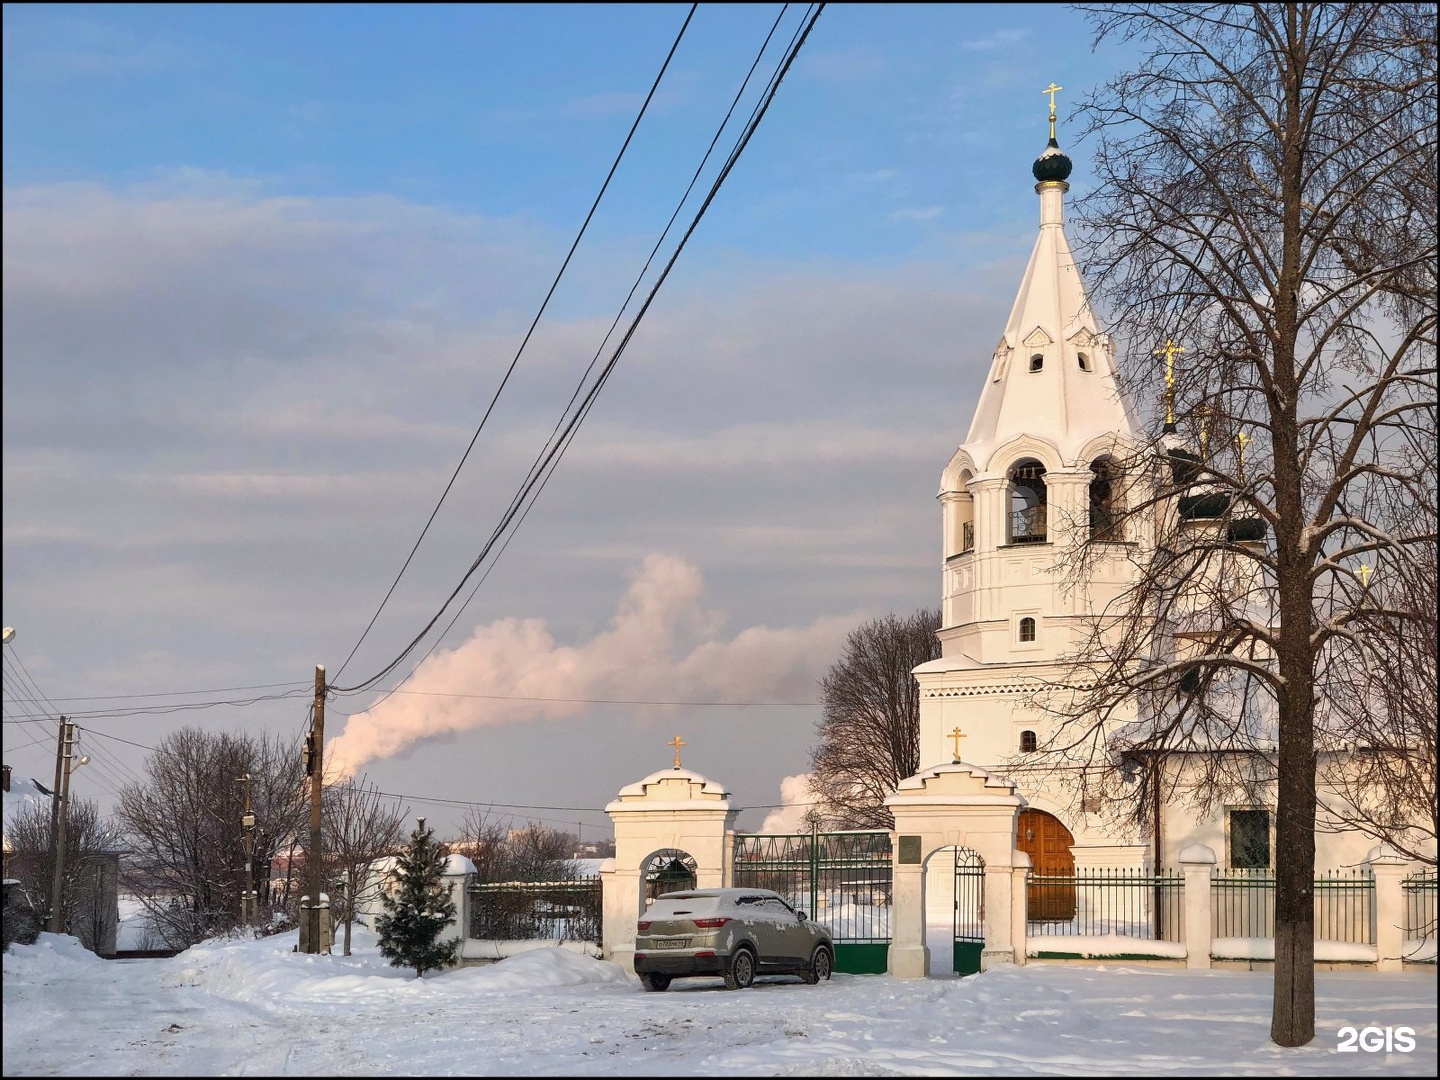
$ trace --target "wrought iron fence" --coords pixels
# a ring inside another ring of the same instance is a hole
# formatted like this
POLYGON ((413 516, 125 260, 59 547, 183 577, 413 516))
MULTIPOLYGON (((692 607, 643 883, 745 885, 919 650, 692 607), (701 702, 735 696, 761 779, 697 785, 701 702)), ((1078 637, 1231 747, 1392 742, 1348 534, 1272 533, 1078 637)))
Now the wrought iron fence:
POLYGON ((1351 870, 1336 870, 1324 872, 1315 879, 1315 939, 1322 940, 1374 945, 1374 878, 1368 869, 1358 868, 1351 870))
POLYGON ((1218 869, 1212 877, 1212 937, 1237 938, 1267 938, 1274 936, 1274 878, 1267 869, 1231 869, 1218 869))
POLYGON ((1029 874, 1026 891, 1028 936, 1120 936, 1177 942, 1181 939, 1184 875, 1174 870, 1152 871, 1128 868, 1077 869, 1074 874, 1052 875, 1029 874))
POLYGON ((887 943, 891 938, 892 864, 890 833, 875 831, 756 835, 736 835, 732 879, 737 887, 769 888, 828 928, 837 943, 887 943))
POLYGON ((1405 909, 1404 922, 1405 955, 1408 960, 1436 963, 1437 913, 1437 874, 1435 868, 1418 871, 1402 880, 1405 909))
POLYGON ((600 942, 603 910, 601 880, 598 876, 559 882, 509 882, 472 885, 468 891, 471 900, 470 937, 485 940, 523 940, 540 939, 600 942))
MULTIPOLYGON (((1269 869, 1218 869, 1212 879, 1212 932, 1214 937, 1235 938, 1274 938, 1275 880, 1269 869)), ((1374 944, 1374 879, 1366 869, 1324 871, 1314 879, 1315 939, 1362 944, 1374 944)))

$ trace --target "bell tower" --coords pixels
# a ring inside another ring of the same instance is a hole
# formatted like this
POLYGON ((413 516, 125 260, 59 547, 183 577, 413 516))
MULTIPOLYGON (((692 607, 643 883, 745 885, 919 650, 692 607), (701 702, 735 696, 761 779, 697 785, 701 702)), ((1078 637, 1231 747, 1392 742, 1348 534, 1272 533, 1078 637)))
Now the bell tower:
POLYGON ((1132 455, 1139 431, 1115 373, 1113 344, 1095 316, 1064 230, 1064 201, 1073 164, 1055 138, 1052 83, 1051 138, 1031 168, 1040 211, 1038 235, 1005 326, 992 352, 968 432, 943 472, 938 496, 942 513, 942 658, 914 669, 920 688, 920 761, 922 768, 952 761, 946 734, 958 726, 967 733, 966 760, 987 767, 1001 767, 1045 739, 1045 717, 1025 704, 1042 682, 1063 676, 1062 660, 1077 646, 1085 618, 1132 581, 1130 545, 1144 539, 1123 532, 1124 464, 1132 455), (1085 579, 1076 585, 1076 565, 1086 566, 1085 579))

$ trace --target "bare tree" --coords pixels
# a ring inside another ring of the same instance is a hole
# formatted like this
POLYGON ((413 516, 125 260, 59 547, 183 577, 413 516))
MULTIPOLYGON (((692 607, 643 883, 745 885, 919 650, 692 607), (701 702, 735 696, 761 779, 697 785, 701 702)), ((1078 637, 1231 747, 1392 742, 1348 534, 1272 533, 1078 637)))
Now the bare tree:
POLYGON ((146 764, 146 780, 121 789, 116 817, 124 829, 131 853, 130 878, 155 930, 172 947, 183 947, 238 925, 244 863, 242 790, 236 779, 248 774, 252 777, 252 798, 255 815, 253 861, 261 874, 261 906, 273 914, 278 900, 267 874, 277 852, 295 839, 307 817, 298 737, 288 741, 271 736, 254 737, 187 728, 168 734, 146 764))
POLYGON ((1417 434, 1434 428, 1436 297, 1436 9, 1423 4, 1293 4, 1088 5, 1101 42, 1121 38, 1145 49, 1137 69, 1101 88, 1086 105, 1091 131, 1099 133, 1096 194, 1079 205, 1093 245, 1089 271, 1113 309, 1115 331, 1145 357, 1170 338, 1185 348, 1168 400, 1154 361, 1127 370, 1132 395, 1153 402, 1190 440, 1189 451, 1158 440, 1132 457, 1127 529, 1148 541, 1134 553, 1139 583, 1097 619, 1074 676, 1065 746, 1122 764, 1144 759, 1157 782, 1189 785, 1188 796, 1203 801, 1224 788, 1207 770, 1227 767, 1226 784, 1273 784, 1276 809, 1275 984, 1271 1036, 1281 1046, 1303 1045, 1314 1037, 1314 881, 1319 755, 1341 735, 1359 670, 1375 669, 1389 686, 1410 678, 1385 634, 1417 616, 1369 579, 1434 574, 1434 457, 1414 454, 1417 434), (1164 770, 1186 752, 1206 768, 1164 770), (1399 522, 1389 510, 1403 504, 1417 511, 1399 522))
POLYGON ((369 873, 371 862, 384 856, 393 854, 403 845, 403 825, 408 809, 388 800, 363 778, 348 778, 327 786, 322 803, 325 849, 330 868, 329 877, 345 884, 332 901, 332 915, 344 922, 343 955, 351 955, 352 927, 358 904, 379 894, 382 883, 369 873))
MULTIPOLYGON (((65 932, 76 936, 87 949, 102 954, 113 949, 118 922, 116 870, 122 845, 116 826, 100 816, 94 801, 70 800, 66 812, 66 848, 62 887, 62 923, 65 932)), ((50 808, 37 803, 25 803, 6 827, 10 871, 18 881, 17 904, 41 915, 49 909, 54 869, 50 808)))
POLYGON ((821 682, 823 714, 817 725, 818 743, 812 753, 811 788, 820 796, 819 817, 845 828, 893 828, 893 816, 883 803, 901 780, 919 769, 919 691, 912 669, 941 655, 937 634, 940 624, 940 610, 927 608, 903 618, 892 614, 862 624, 849 634, 842 658, 832 667, 821 682))
POLYGON ((577 875, 573 857, 577 842, 573 834, 532 823, 517 829, 481 810, 473 808, 466 812, 460 827, 460 838, 447 845, 450 852, 467 856, 476 867, 476 883, 566 881, 577 875))

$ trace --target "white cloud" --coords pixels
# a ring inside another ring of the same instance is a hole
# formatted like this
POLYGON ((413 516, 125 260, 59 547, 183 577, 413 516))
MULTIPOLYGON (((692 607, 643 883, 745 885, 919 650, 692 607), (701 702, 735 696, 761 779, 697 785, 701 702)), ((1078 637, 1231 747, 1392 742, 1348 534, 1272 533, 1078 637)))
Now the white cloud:
POLYGON ((781 782, 780 793, 782 805, 771 810, 757 831, 763 833, 791 833, 807 831, 805 815, 818 800, 811 786, 811 775, 806 773, 784 777, 781 782))

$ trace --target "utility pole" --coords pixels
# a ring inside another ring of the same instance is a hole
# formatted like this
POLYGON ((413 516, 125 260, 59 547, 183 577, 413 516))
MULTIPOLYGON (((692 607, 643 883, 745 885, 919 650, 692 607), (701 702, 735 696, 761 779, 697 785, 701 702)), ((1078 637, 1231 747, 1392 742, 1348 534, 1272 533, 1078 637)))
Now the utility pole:
POLYGON ((56 771, 56 790, 52 803, 52 809, 54 860, 49 931, 57 934, 63 932, 63 890, 69 781, 70 777, 74 726, 63 715, 60 720, 60 733, 56 771))
POLYGON ((317 664, 315 671, 313 722, 309 745, 308 768, 311 776, 310 841, 306 859, 307 883, 309 902, 304 952, 322 953, 322 911, 320 898, 323 891, 323 855, 321 834, 323 777, 323 741, 324 737, 325 667, 317 664))
POLYGON ((251 803, 251 775, 247 773, 243 776, 236 778, 236 782, 244 784, 244 808, 242 814, 242 834, 244 849, 244 875, 241 893, 240 917, 242 926, 252 926, 258 913, 258 898, 254 889, 253 856, 254 837, 253 832, 256 822, 251 803))

